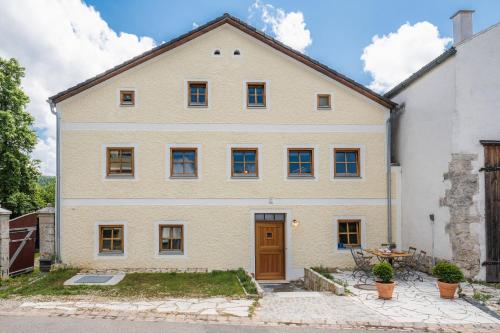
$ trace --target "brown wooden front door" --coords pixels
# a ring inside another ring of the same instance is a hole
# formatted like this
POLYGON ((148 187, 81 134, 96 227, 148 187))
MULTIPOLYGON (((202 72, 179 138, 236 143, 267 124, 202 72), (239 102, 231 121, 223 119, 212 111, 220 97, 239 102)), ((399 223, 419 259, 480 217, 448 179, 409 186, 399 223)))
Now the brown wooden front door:
POLYGON ((485 165, 483 169, 485 176, 485 212, 486 224, 485 228, 486 238, 486 262, 482 263, 486 266, 486 282, 500 282, 500 142, 483 141, 485 152, 485 165))
POLYGON ((256 237, 255 241, 256 253, 256 278, 260 280, 285 280, 285 275, 284 230, 284 222, 280 221, 266 222, 257 221, 255 225, 255 233, 256 237))

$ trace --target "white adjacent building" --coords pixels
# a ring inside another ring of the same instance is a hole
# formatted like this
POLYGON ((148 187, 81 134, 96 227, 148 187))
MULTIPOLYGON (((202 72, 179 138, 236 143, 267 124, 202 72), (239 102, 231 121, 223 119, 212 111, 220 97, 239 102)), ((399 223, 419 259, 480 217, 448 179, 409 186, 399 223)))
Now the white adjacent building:
POLYGON ((461 10, 452 16, 454 32, 454 45, 449 49, 385 95, 401 106, 401 111, 394 117, 393 128, 394 147, 393 161, 402 164, 402 247, 414 246, 425 250, 436 258, 451 260, 459 264, 470 278, 499 282, 500 276, 500 38, 500 23, 476 34, 472 32, 472 10, 461 10))

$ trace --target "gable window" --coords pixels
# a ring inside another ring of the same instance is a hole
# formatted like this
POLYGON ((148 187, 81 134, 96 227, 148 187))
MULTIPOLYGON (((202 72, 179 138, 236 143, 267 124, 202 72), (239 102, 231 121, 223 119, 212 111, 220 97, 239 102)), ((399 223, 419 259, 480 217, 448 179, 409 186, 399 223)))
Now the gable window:
POLYGON ((189 89, 188 104, 190 106, 200 106, 204 107, 208 105, 208 97, 207 82, 188 82, 188 91, 189 89))
POLYGON ((265 107, 266 105, 266 92, 265 83, 247 83, 247 107, 265 107))
POLYGON ((334 177, 360 177, 359 149, 357 148, 348 149, 340 148, 336 148, 334 151, 335 162, 334 169, 334 177))
POLYGON ((231 174, 232 177, 258 177, 258 154, 257 149, 251 148, 232 148, 231 151, 232 158, 231 169, 232 167, 231 174))
POLYGON ((338 220, 338 248, 345 248, 346 246, 357 247, 361 246, 360 220, 338 220))
POLYGON ((184 245, 183 225, 159 225, 159 247, 160 253, 183 254, 184 245))
POLYGON ((313 149, 288 149, 288 177, 310 177, 314 176, 313 149))
POLYGON ((108 147, 106 150, 107 162, 106 175, 109 176, 134 176, 134 147, 108 147))
POLYGON ((171 148, 170 153, 171 154, 170 159, 170 169, 172 177, 197 177, 197 148, 171 148))
POLYGON ((123 225, 108 225, 104 226, 99 226, 99 253, 123 253, 124 247, 124 238, 123 225))
POLYGON ((121 90, 120 93, 120 106, 134 106, 135 104, 135 91, 131 90, 121 90))
POLYGON ((317 108, 320 109, 331 109, 331 95, 329 94, 318 94, 317 97, 317 108))

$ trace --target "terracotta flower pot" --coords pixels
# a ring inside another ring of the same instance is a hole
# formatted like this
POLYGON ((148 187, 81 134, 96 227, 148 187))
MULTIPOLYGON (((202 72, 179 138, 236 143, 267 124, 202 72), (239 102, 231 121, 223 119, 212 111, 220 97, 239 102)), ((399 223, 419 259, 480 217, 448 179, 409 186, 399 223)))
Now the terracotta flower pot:
POLYGON ((446 299, 453 299, 455 295, 455 293, 458 287, 458 283, 446 283, 438 280, 437 284, 438 284, 439 289, 440 293, 440 297, 446 299))
POLYGON ((385 283, 376 281, 376 287, 378 292, 379 298, 380 299, 388 300, 392 299, 393 292, 395 287, 395 283, 393 282, 385 283))

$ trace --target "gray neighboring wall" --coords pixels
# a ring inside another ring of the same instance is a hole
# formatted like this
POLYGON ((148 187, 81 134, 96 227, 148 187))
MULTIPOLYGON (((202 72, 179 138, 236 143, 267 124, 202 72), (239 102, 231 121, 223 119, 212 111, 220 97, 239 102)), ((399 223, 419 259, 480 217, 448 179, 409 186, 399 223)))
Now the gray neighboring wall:
POLYGON ((485 201, 484 174, 478 171, 484 164, 484 152, 479 140, 500 140, 500 23, 459 43, 386 94, 397 104, 405 103, 405 108, 395 119, 393 139, 394 161, 402 165, 402 209, 403 247, 416 246, 439 258, 453 260, 464 269, 468 278, 485 279, 485 270, 481 263, 485 261, 485 201), (429 217, 430 213, 435 215, 434 228, 429 217))

